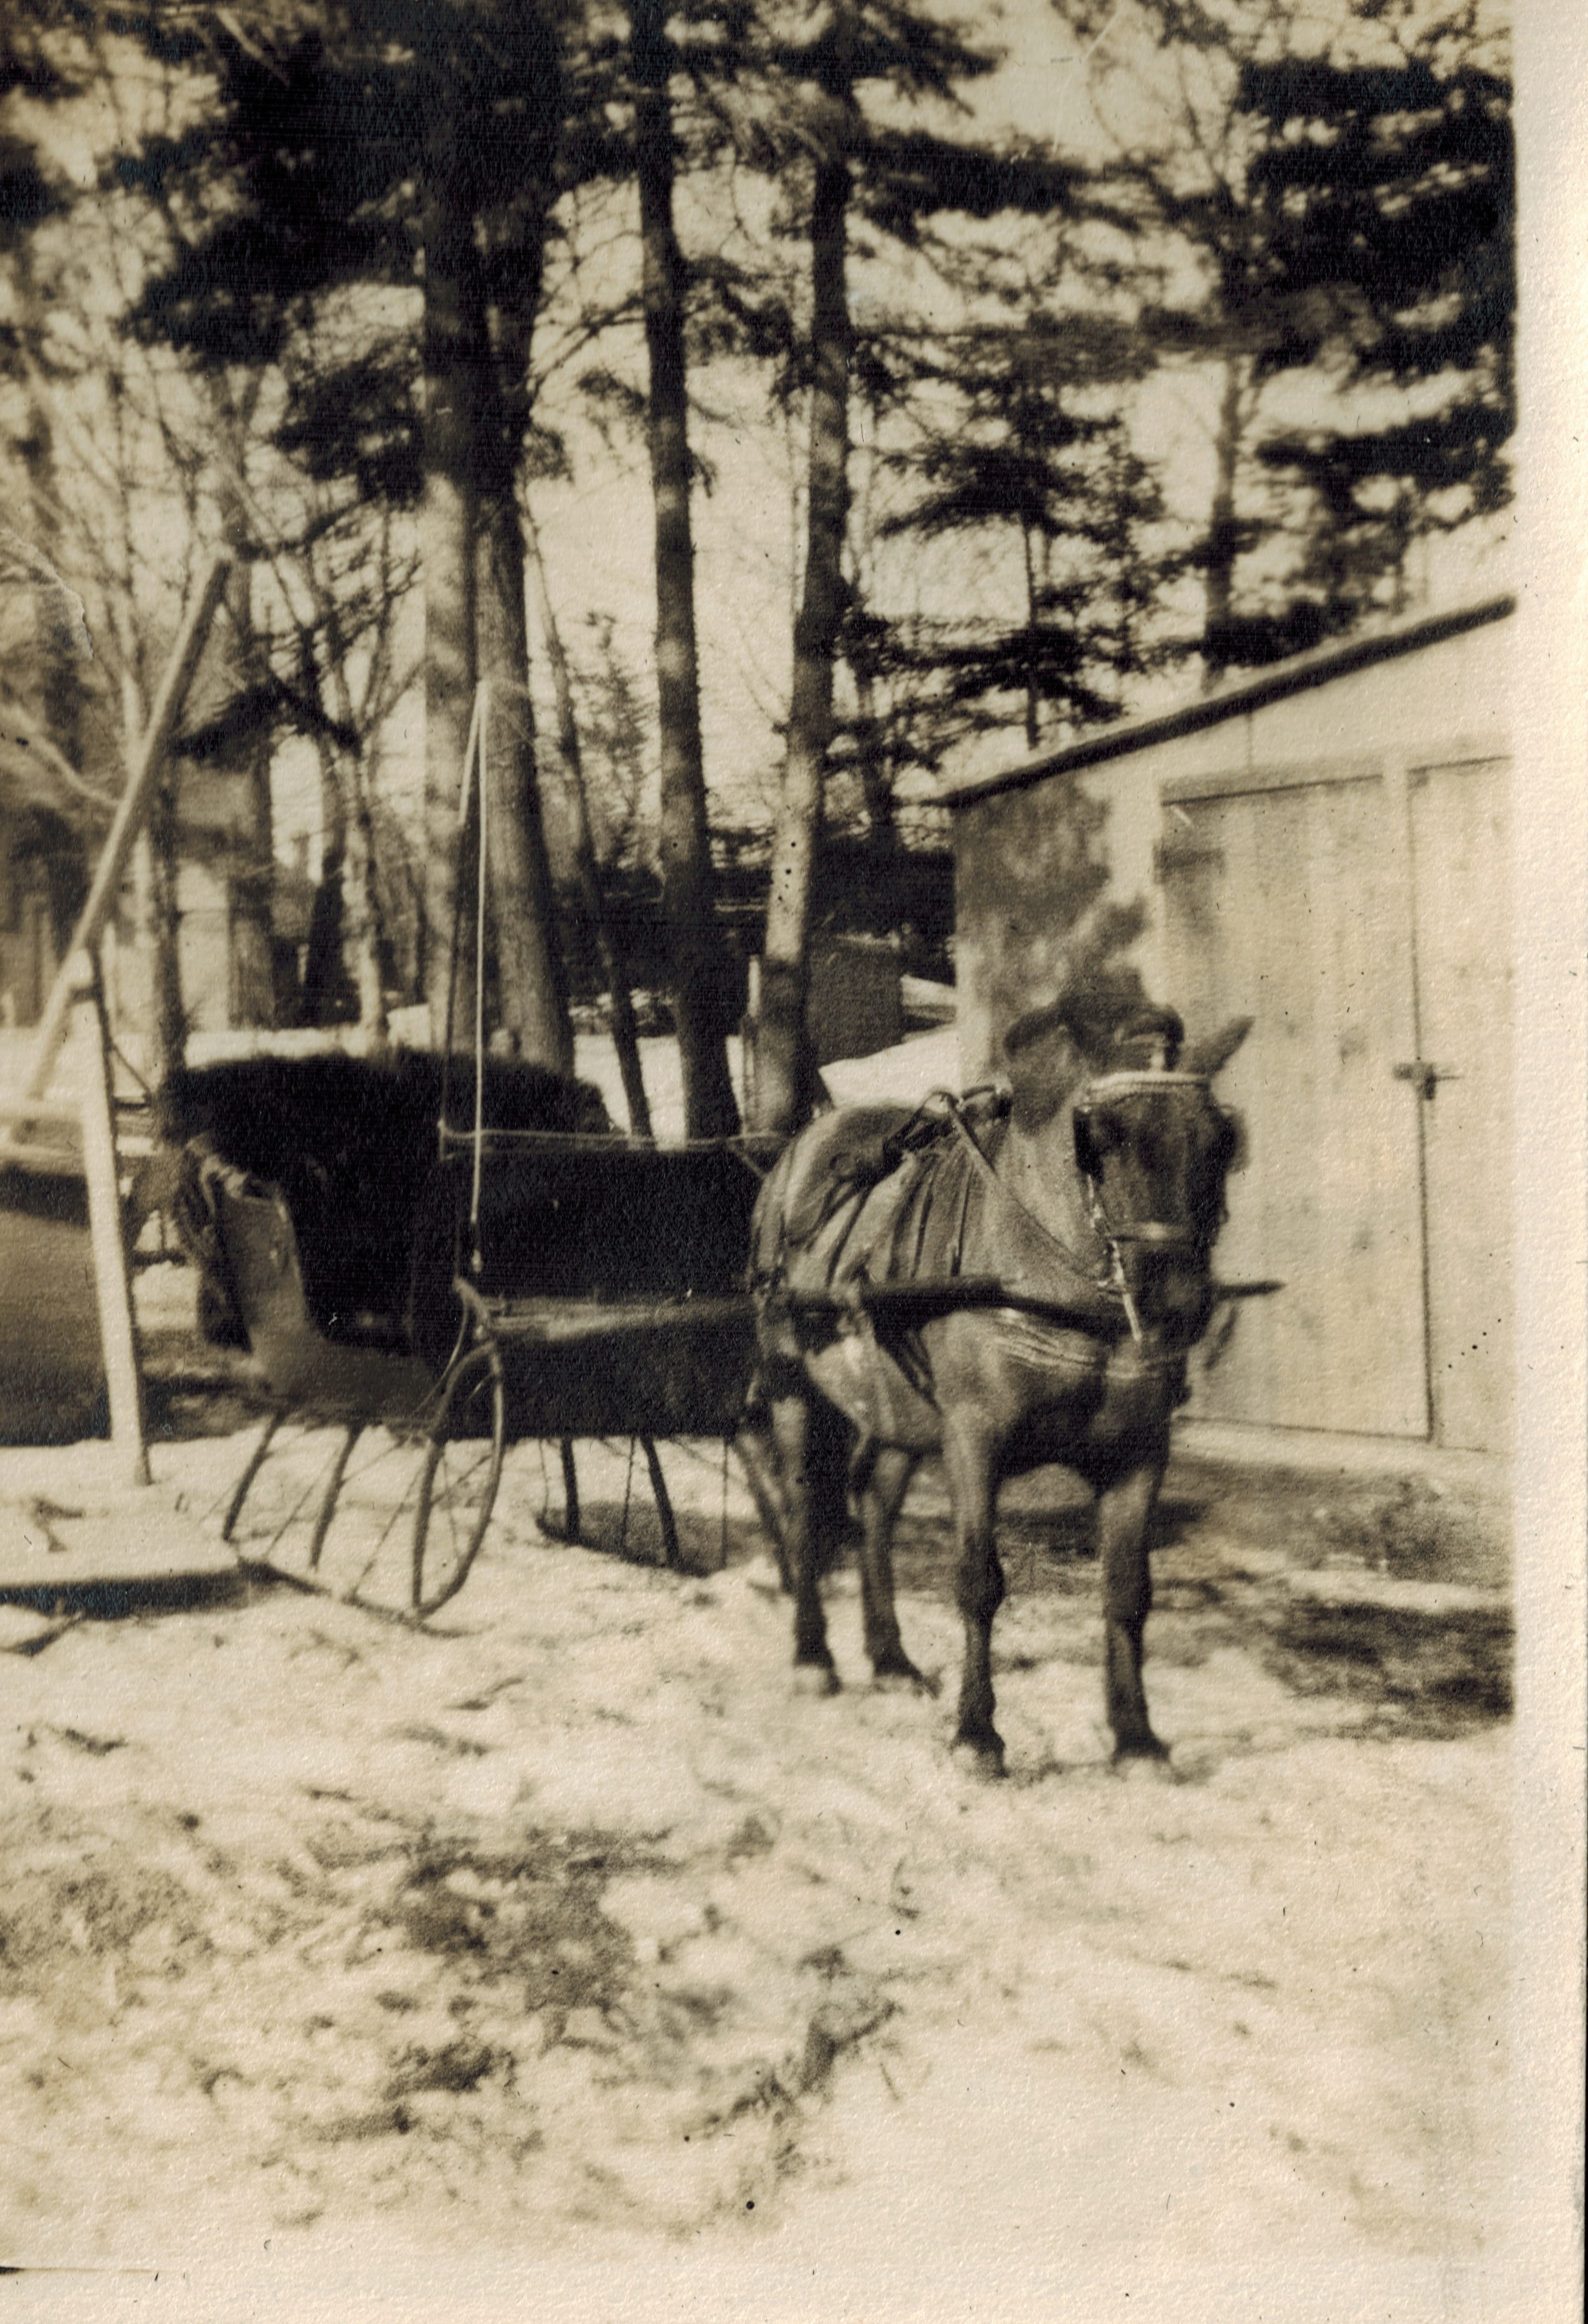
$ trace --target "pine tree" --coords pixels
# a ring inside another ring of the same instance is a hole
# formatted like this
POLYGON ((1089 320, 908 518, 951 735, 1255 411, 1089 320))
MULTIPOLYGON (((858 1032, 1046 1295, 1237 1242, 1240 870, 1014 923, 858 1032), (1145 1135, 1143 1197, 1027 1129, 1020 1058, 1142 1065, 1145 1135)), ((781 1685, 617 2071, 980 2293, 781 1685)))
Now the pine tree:
POLYGON ((759 148, 798 192, 809 258, 809 322, 791 366, 809 402, 804 583, 795 625, 786 755, 774 832, 757 1046, 756 1127, 786 1130, 799 1118, 808 1086, 803 1044, 811 910, 827 757, 833 736, 834 670, 846 609, 844 557, 849 503, 849 373, 854 346, 846 284, 852 241, 917 246, 929 220, 948 212, 987 219, 1002 211, 1046 213, 1074 202, 1083 174, 1044 150, 950 138, 925 126, 904 126, 870 94, 951 103, 960 84, 992 70, 997 58, 957 28, 900 0, 835 0, 831 7, 769 43, 768 60, 790 93, 774 113, 762 112, 755 125, 759 148))
POLYGON ((1260 449, 1265 466, 1306 487, 1315 508, 1297 581, 1325 608, 1331 625, 1376 602, 1399 603, 1408 548, 1421 535, 1498 512, 1510 498, 1505 447, 1515 428, 1514 159, 1509 78, 1500 55, 1480 37, 1474 7, 1463 6, 1408 33, 1411 48, 1390 64, 1347 65, 1296 60, 1246 65, 1242 80, 1242 106, 1262 124, 1262 146, 1251 176, 1261 199, 1284 223, 1276 255, 1294 292, 1325 295, 1339 316, 1334 379, 1347 397, 1386 388, 1407 392, 1418 408, 1385 424, 1339 423, 1271 438, 1260 449))
POLYGON ((1209 683, 1227 667, 1269 661, 1347 627, 1371 605, 1398 600, 1407 549, 1419 533, 1494 512, 1509 492, 1502 447, 1514 422, 1510 94, 1501 44, 1483 35, 1477 0, 1457 0, 1431 14, 1401 0, 1359 0, 1327 24, 1290 0, 1141 0, 1128 21, 1144 34, 1132 47, 1103 0, 1062 0, 1082 42, 1110 32, 1096 66, 1103 109, 1121 124, 1110 178, 1197 268, 1197 294, 1166 306, 1155 281, 1142 285, 1140 327, 1164 361, 1186 363, 1217 380, 1213 492, 1194 558, 1205 580, 1201 651, 1209 683), (1276 429, 1264 411, 1272 383, 1310 372, 1325 417, 1306 431, 1276 429), (1365 427, 1360 418, 1362 390, 1400 390, 1400 412, 1365 427), (1288 560, 1250 558, 1288 537, 1288 560))
POLYGON ((668 39, 664 0, 630 0, 634 151, 642 242, 642 291, 649 362, 648 429, 655 517, 656 655, 660 752, 660 846, 662 908, 671 954, 674 1008, 682 1073, 686 1134, 692 1137, 730 1135, 740 1124, 728 1069, 723 1010, 724 973, 713 908, 713 887, 700 721, 691 520, 686 340, 687 271, 673 220, 675 130, 669 85, 677 60, 668 39))
POLYGON ((51 297, 34 253, 40 232, 68 216, 70 194, 34 137, 14 121, 13 99, 23 98, 33 108, 57 106, 78 90, 57 25, 44 11, 30 23, 8 23, 0 30, 0 254, 9 293, 0 310, 0 374, 14 412, 11 448, 22 470, 22 506, 11 505, 0 551, 5 566, 7 599, 29 605, 31 618, 6 630, 0 689, 8 714, 0 738, 0 775, 13 801, 25 802, 28 845, 43 871, 55 949, 68 943, 82 887, 80 869, 83 752, 85 637, 80 615, 60 576, 63 560, 55 433, 40 361, 51 297))
POLYGON ((1016 702, 1027 749, 1035 751, 1053 721, 1078 728, 1119 715, 1130 684, 1159 658, 1148 617, 1173 559, 1144 549, 1143 534, 1162 518, 1156 479, 1131 447, 1119 398, 1150 360, 1140 337, 1104 314, 1072 309, 1039 309, 1015 323, 975 324, 937 342, 917 361, 920 378, 938 389, 934 422, 891 463, 909 495, 881 527, 890 539, 1015 544, 1019 614, 1013 619, 978 610, 893 645, 895 667, 915 669, 925 705, 936 698, 940 729, 935 758, 953 743, 1006 728, 1016 702))

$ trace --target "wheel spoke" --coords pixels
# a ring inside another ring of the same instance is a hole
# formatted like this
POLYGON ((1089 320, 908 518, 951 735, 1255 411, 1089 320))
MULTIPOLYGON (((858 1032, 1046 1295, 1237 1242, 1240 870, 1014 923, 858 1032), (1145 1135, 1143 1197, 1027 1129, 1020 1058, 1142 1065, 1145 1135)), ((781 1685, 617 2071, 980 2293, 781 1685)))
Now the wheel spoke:
POLYGON ((462 1586, 486 1530, 500 1476, 504 1437, 504 1405, 500 1361, 494 1348, 484 1346, 470 1351, 454 1369, 440 1400, 419 1488, 411 1554, 411 1609, 421 1618, 433 1612, 462 1586))

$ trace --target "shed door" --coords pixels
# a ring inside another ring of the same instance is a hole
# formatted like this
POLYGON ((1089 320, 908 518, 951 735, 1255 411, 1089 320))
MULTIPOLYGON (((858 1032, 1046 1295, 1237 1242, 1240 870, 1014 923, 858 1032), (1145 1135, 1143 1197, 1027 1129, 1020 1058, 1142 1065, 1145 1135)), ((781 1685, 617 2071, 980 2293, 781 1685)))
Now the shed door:
POLYGON ((1512 1371, 1509 1289, 1511 1230, 1510 1102, 1510 1037, 1509 861, 1506 763, 1491 761, 1414 770, 1408 779, 1415 899, 1417 1049, 1428 1070, 1419 1088, 1427 1225, 1428 1357, 1436 1439, 1454 1447, 1503 1450, 1509 1441, 1512 1371))
POLYGON ((1216 1267, 1225 1280, 1281 1277, 1283 1292, 1223 1311, 1228 1339, 1220 1350, 1218 1324, 1196 1377, 1193 1409, 1207 1416, 1268 1425, 1426 1436, 1429 1425, 1417 1096, 1391 1066, 1414 1052, 1404 812, 1377 773, 1165 804, 1162 856, 1168 989, 1194 1030, 1207 1030, 1236 1012, 1254 1016, 1253 1032, 1220 1080, 1220 1093, 1244 1113, 1251 1148, 1246 1170, 1233 1179, 1216 1267))

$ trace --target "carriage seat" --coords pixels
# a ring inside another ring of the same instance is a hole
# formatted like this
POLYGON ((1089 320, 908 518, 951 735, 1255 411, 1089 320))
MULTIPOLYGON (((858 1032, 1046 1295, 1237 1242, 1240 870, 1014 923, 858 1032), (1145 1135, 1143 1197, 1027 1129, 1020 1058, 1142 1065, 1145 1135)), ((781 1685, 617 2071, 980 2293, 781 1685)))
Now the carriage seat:
POLYGON ((329 1200, 311 1178, 289 1189, 235 1168, 196 1140, 186 1150, 177 1223, 185 1246, 200 1272, 199 1327, 210 1343, 247 1348, 265 1330, 314 1333, 340 1345, 392 1353, 406 1353, 408 1343, 402 1314, 406 1273, 401 1242, 394 1243, 392 1220, 381 1208, 329 1200))

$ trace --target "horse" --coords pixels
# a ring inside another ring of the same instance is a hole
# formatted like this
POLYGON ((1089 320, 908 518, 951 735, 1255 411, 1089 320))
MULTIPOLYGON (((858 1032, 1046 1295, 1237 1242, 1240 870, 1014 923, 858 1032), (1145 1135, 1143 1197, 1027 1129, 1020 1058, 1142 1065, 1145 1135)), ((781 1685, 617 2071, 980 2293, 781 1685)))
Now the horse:
POLYGON ((1068 1466, 1094 1492, 1105 1626, 1104 1692, 1116 1761, 1168 1757, 1150 1723, 1141 1678, 1143 1632, 1151 1600, 1148 1534, 1168 1458, 1171 1411, 1185 1399, 1186 1354, 1206 1329, 1218 1296, 1210 1264, 1242 1133, 1210 1086, 1251 1026, 1241 1019, 1180 1056, 1184 1030, 1173 1010, 1138 1007, 1101 1038, 1083 999, 1064 998, 1016 1021, 1005 1041, 1011 1091, 937 1096, 918 1113, 879 1106, 819 1116, 792 1139, 762 1188, 751 1231, 764 1482, 795 1603, 795 1684, 805 1692, 838 1690, 819 1591, 845 1522, 845 1466, 858 1515, 865 1646, 878 1685, 928 1687, 903 1647, 894 1605, 891 1531, 912 1474, 926 1453, 941 1452, 958 1546, 956 1594, 965 1644, 954 1753, 975 1774, 1002 1775, 1005 1747, 994 1725, 990 1635, 1006 1585, 995 1543, 996 1497, 1002 1480, 1053 1462, 1068 1466))

